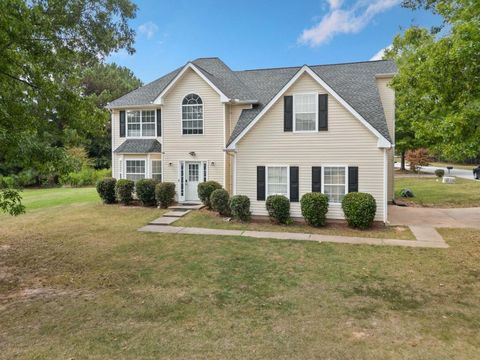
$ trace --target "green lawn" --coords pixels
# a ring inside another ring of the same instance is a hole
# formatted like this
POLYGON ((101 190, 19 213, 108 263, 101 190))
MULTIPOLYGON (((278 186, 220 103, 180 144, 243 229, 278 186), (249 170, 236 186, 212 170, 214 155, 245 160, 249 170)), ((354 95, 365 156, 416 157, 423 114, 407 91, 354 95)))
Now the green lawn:
POLYGON ((312 227, 302 223, 294 223, 290 225, 284 225, 274 224, 267 220, 256 220, 249 223, 244 223, 235 221, 227 222, 220 216, 217 213, 203 209, 203 210, 189 213, 184 217, 172 224, 175 226, 198 227, 237 230, 284 232, 295 232, 315 234, 330 235, 361 237, 368 237, 394 239, 416 240, 414 236, 408 227, 393 226, 385 226, 382 224, 375 224, 371 230, 361 230, 349 228, 346 224, 335 222, 330 222, 324 227, 318 228, 312 227))
POLYGON ((79 197, 79 201, 29 212, 16 218, 4 217, 0 220, 0 358, 45 359, 192 359, 317 359, 428 359, 477 358, 480 341, 480 237, 477 230, 442 229, 442 234, 450 245, 450 249, 422 249, 226 237, 141 233, 136 229, 162 214, 163 210, 105 205, 79 197))
POLYGON ((99 198, 95 188, 91 187, 85 188, 63 188, 37 189, 27 189, 21 192, 23 204, 26 206, 27 211, 61 205, 81 204, 86 203, 98 202, 99 198))
POLYGON ((408 177, 404 178, 395 178, 395 197, 401 201, 427 207, 476 207, 480 206, 480 182, 463 179, 456 177, 456 184, 445 184, 432 177, 425 178, 408 177), (407 199, 400 197, 400 191, 405 188, 411 189, 416 197, 407 199))

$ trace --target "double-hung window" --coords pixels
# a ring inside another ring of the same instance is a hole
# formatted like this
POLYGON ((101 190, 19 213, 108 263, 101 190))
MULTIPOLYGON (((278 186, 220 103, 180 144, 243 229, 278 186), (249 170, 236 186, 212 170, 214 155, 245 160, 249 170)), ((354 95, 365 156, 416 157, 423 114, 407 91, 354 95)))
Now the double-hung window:
POLYGON ((155 137, 156 133, 156 125, 155 110, 137 110, 133 111, 127 111, 127 137, 155 137))
POLYGON ((340 203, 347 192, 347 182, 346 167, 342 166, 326 166, 323 170, 323 179, 324 193, 329 197, 329 202, 334 203, 340 203))
POLYGON ((182 134, 185 135, 199 134, 203 134, 203 104, 202 100, 198 95, 194 94, 189 94, 183 99, 182 104, 182 134))
POLYGON ((145 160, 126 160, 126 179, 136 181, 141 179, 145 179, 145 160))
POLYGON ((304 94, 293 94, 294 126, 294 132, 307 132, 311 131, 313 132, 318 130, 317 124, 318 124, 317 118, 318 100, 318 95, 314 93, 308 93, 304 94))
POLYGON ((152 179, 159 181, 162 181, 162 161, 160 160, 152 160, 152 179))
POLYGON ((272 195, 283 195, 288 197, 289 195, 288 189, 289 189, 288 166, 267 166, 267 172, 266 176, 267 180, 267 196, 272 195))

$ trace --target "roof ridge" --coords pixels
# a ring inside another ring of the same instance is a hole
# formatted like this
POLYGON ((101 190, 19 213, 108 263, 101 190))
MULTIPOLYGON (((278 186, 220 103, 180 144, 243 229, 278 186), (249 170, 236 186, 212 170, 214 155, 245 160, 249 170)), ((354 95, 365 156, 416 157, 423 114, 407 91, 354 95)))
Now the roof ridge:
POLYGON ((279 67, 275 67, 257 68, 253 69, 235 70, 234 72, 238 73, 239 72, 255 71, 270 70, 276 70, 287 69, 300 68, 304 66, 313 67, 323 66, 344 65, 358 64, 365 63, 369 63, 382 62, 393 61, 391 60, 385 59, 382 59, 378 60, 374 60, 356 61, 340 63, 317 64, 309 65, 308 64, 292 66, 279 67))

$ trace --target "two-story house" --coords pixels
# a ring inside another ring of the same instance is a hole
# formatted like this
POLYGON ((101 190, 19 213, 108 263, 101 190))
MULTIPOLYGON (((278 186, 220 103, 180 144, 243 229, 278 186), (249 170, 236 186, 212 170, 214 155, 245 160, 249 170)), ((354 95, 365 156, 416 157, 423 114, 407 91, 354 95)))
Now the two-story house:
POLYGON ((299 200, 304 193, 318 191, 327 194, 330 200, 328 218, 343 218, 341 200, 346 193, 353 191, 368 192, 375 197, 377 204, 376 220, 387 221, 387 203, 393 196, 394 92, 388 85, 396 70, 394 62, 382 61, 233 71, 218 58, 199 58, 108 104, 112 117, 112 168, 114 177, 131 179, 152 178, 175 183, 178 202, 198 202, 197 185, 202 181, 215 180, 224 186, 230 193, 246 195, 250 198, 252 215, 266 215, 265 198, 272 194, 283 194, 290 199, 292 216, 301 217, 299 200))

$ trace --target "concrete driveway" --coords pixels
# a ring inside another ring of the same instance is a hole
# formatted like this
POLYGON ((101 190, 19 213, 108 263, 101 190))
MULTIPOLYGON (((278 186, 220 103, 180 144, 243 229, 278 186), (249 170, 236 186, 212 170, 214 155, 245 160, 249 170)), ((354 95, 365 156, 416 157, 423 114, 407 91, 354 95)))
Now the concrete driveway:
POLYGON ((405 207, 390 205, 388 209, 389 221, 391 225, 420 226, 445 227, 456 228, 476 228, 480 229, 480 208, 445 208, 441 209, 437 208, 427 208, 405 207))

